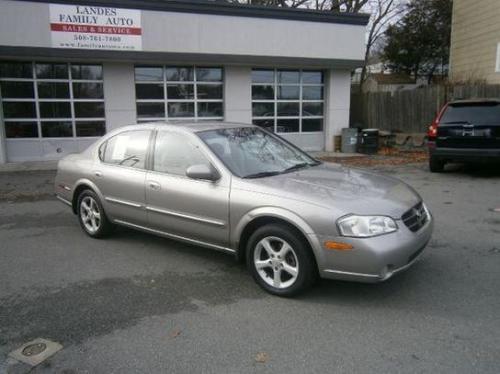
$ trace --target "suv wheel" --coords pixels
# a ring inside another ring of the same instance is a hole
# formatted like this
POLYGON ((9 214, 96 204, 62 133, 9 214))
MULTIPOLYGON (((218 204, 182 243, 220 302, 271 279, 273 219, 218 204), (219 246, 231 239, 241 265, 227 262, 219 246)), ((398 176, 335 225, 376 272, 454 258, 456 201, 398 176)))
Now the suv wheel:
POLYGON ((446 163, 442 160, 433 156, 431 156, 429 160, 429 168, 431 172, 443 172, 445 164, 446 163))
POLYGON ((107 235, 111 231, 112 225, 107 218, 101 203, 96 193, 90 190, 85 190, 79 195, 78 200, 77 211, 80 224, 85 233, 94 238, 101 238, 107 235))
POLYGON ((285 226, 272 224, 261 227, 254 232, 249 239, 247 247, 247 265, 254 279, 263 289, 272 294, 283 296, 292 296, 304 290, 312 284, 316 278, 317 273, 314 260, 308 247, 298 235, 285 226))

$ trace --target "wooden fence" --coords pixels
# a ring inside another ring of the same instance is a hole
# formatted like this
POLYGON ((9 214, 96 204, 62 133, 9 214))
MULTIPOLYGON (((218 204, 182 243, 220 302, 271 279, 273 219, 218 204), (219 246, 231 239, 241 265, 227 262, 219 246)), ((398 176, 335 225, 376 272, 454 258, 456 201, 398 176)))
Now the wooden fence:
POLYGON ((450 100, 457 99, 480 98, 495 98, 500 99, 500 85, 485 85, 472 84, 468 85, 437 85, 408 90, 393 92, 352 93, 351 98, 350 127, 372 128, 407 133, 424 133, 443 104, 450 100))

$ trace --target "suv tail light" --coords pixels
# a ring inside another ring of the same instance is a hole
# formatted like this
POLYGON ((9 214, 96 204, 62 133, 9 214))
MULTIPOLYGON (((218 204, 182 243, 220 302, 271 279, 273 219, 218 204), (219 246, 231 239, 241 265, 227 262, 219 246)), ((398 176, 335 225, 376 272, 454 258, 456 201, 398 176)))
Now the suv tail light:
POLYGON ((431 125, 429 126, 427 134, 429 140, 435 140, 435 139, 437 136, 437 131, 438 125, 437 121, 433 121, 431 125))

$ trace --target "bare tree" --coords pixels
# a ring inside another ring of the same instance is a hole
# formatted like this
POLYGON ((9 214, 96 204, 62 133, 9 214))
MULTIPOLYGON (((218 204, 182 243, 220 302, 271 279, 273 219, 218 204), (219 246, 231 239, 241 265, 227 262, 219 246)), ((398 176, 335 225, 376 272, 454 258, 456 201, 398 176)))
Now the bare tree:
POLYGON ((293 8, 299 7, 330 12, 369 13, 370 17, 366 39, 366 46, 363 65, 360 78, 360 90, 368 77, 368 64, 372 55, 372 51, 379 41, 388 25, 396 20, 403 11, 406 0, 227 0, 225 1, 247 4, 293 8))

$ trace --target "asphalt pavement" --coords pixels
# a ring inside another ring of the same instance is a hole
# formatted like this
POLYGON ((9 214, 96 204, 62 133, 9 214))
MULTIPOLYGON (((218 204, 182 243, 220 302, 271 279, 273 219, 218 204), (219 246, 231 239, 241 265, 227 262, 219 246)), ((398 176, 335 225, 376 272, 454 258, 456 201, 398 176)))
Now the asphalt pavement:
POLYGON ((412 185, 423 197, 435 217, 435 234, 420 261, 407 271, 384 283, 372 285, 323 280, 301 297, 286 299, 268 295, 255 284, 243 265, 237 263, 228 255, 121 228, 106 240, 91 239, 83 233, 70 209, 50 196, 54 171, 0 173, 0 373, 252 373, 500 373, 500 211, 500 172, 498 167, 460 167, 442 174, 430 174, 423 163, 404 166, 378 168, 381 172, 400 178, 412 185), (37 337, 58 341, 64 348, 34 369, 8 358, 8 352, 37 337))

